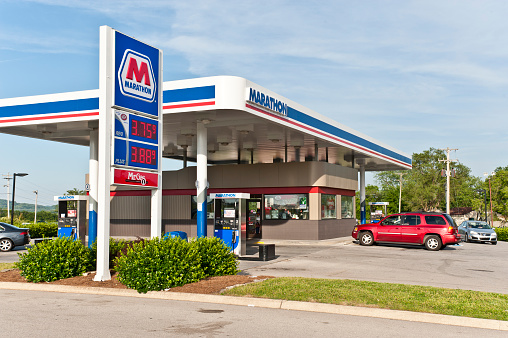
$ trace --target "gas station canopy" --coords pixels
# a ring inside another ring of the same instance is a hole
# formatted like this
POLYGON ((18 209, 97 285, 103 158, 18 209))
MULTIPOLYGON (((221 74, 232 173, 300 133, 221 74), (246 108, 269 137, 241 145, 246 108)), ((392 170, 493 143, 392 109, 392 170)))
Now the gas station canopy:
MULTIPOLYGON (((308 157, 348 167, 364 166, 366 171, 379 171, 411 169, 411 157, 391 147, 347 127, 243 78, 228 76, 219 76, 204 78, 165 82, 163 88, 163 157, 196 161, 196 122, 201 121, 207 127, 208 164, 263 163, 303 161, 308 157)), ((99 111, 99 90, 84 91, 7 99, 0 99, 0 132, 8 134, 88 146, 90 141, 90 130, 98 127, 99 111)))

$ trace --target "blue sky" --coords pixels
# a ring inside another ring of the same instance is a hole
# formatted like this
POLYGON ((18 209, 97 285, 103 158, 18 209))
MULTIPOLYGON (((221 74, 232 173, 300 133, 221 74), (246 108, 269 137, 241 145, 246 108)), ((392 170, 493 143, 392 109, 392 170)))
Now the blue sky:
MULTIPOLYGON (((318 1, 243 1, 89 0, 0 0, 0 98, 45 94, 98 88, 99 26, 107 25, 162 49, 164 53, 164 81, 216 75, 241 76, 408 154, 434 148, 459 148, 452 156, 471 168, 474 175, 483 177, 483 173, 507 165, 508 85, 508 1, 441 0, 355 1, 328 0, 318 1)), ((17 179, 17 202, 34 202, 34 190, 39 190, 39 204, 53 204, 52 197, 72 188, 84 189, 84 176, 88 169, 88 148, 0 134, 0 174, 25 171, 31 175, 17 179)), ((178 168, 181 164, 171 161, 163 165, 167 169, 178 168)), ((0 186, 0 198, 6 198, 7 188, 0 186)))

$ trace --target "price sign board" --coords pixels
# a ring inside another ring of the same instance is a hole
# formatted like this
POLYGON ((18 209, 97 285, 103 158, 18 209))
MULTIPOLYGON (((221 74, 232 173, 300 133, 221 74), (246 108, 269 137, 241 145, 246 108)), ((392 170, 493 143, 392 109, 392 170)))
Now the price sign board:
MULTIPOLYGON (((111 153, 111 163, 114 171, 119 173, 118 169, 137 170, 137 169, 160 172, 161 150, 162 135, 161 130, 162 123, 161 104, 161 64, 162 54, 160 50, 119 32, 114 31, 114 86, 112 106, 113 110, 113 122, 111 126, 113 133, 111 153)), ((144 186, 133 182, 134 180, 126 180, 121 185, 144 186)), ((113 180, 113 184, 120 184, 117 180, 113 180)))
POLYGON ((159 124, 158 120, 146 118, 133 113, 121 111, 115 111, 114 136, 113 164, 117 166, 125 166, 153 170, 159 170, 158 156, 159 124))

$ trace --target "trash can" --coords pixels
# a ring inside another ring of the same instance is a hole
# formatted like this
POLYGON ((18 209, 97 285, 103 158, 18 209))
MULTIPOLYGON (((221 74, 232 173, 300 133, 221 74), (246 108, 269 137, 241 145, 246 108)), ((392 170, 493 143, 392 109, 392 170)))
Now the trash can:
POLYGON ((168 232, 164 235, 164 239, 175 238, 180 238, 183 240, 188 241, 187 233, 182 231, 170 231, 172 232, 168 232))

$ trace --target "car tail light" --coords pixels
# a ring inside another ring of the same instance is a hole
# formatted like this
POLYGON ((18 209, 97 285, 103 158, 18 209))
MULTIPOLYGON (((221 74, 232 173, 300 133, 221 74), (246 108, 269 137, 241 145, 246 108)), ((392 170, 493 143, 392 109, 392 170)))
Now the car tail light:
POLYGON ((453 234, 455 232, 455 228, 453 226, 449 226, 448 229, 448 233, 453 234))
POLYGON ((24 231, 19 234, 22 235, 25 236, 23 235, 28 235, 28 231, 24 231))

